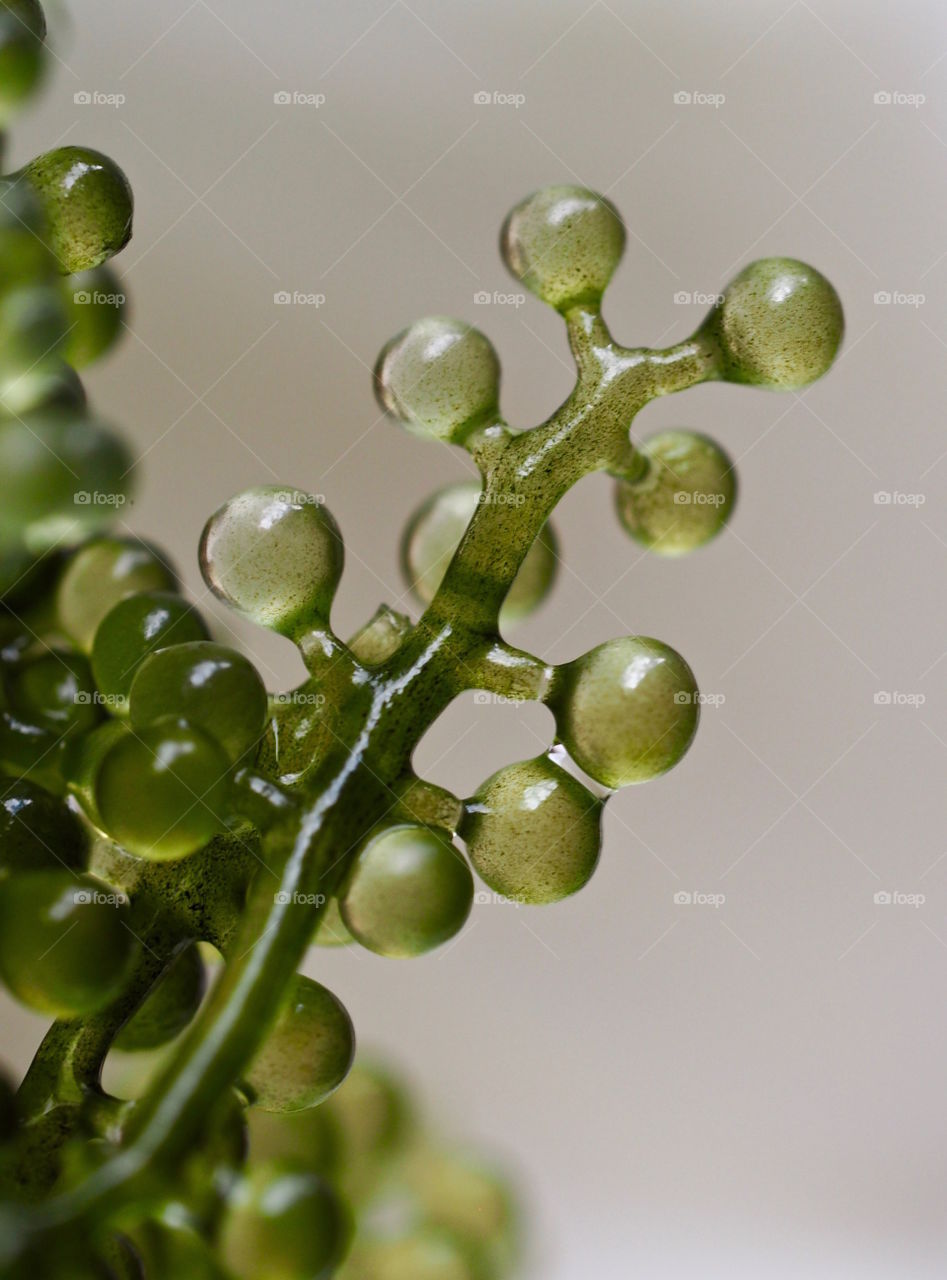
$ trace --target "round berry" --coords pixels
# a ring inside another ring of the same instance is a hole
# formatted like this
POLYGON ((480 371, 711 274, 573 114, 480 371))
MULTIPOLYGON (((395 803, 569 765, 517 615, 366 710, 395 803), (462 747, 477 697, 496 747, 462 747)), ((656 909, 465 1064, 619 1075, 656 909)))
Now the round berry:
POLYGON ((59 868, 79 869, 84 863, 87 847, 85 834, 77 817, 61 799, 28 779, 5 780, 0 807, 0 872, 36 871, 59 868))
POLYGON ((297 974, 289 998, 263 1047, 254 1060, 246 1077, 254 1105, 266 1111, 294 1112, 316 1107, 335 1091, 349 1073, 355 1054, 355 1033, 350 1017, 341 1002, 326 988, 306 977, 297 974))
POLYGON ((62 735, 87 732, 101 717, 95 685, 90 664, 82 654, 64 650, 48 650, 43 654, 22 665, 11 685, 11 701, 15 710, 26 719, 62 735))
POLYGON ((387 828, 370 837, 356 855, 340 896, 340 908, 344 924, 362 945, 381 955, 403 957, 421 955, 453 937, 464 924, 472 906, 473 882, 469 867, 447 836, 437 830, 412 823, 387 828))
POLYGON ((389 341, 379 355, 375 370, 376 393, 382 408, 415 434, 460 444, 469 432, 498 415, 500 368, 494 347, 482 333, 460 320, 437 316, 421 319, 389 341))
POLYGON ((583 770, 601 784, 613 789, 649 780, 667 771, 683 757, 695 734, 699 715, 699 696, 693 674, 682 657, 662 642, 644 637, 627 637, 606 642, 574 661, 557 669, 549 701, 555 715, 558 733, 570 755, 583 770))
POLYGON ((600 853, 602 804, 583 784, 544 755, 535 759, 507 766, 488 779, 466 805, 466 816, 461 830, 472 865, 489 887, 512 901, 533 904, 556 902, 578 891, 588 882, 596 867, 600 853))
POLYGON ((106 614, 96 630, 92 648, 92 668, 98 688, 109 710, 116 714, 125 714, 132 681, 141 663, 156 650, 184 643, 210 639, 207 627, 197 610, 178 594, 166 591, 147 591, 125 597, 106 614))
MULTIPOLYGON (((426 605, 433 599, 467 527, 480 502, 481 486, 475 482, 465 482, 446 487, 433 495, 418 508, 406 527, 402 543, 402 563, 405 576, 419 600, 426 605)), ((540 605, 552 589, 559 560, 557 539, 551 524, 546 524, 527 554, 509 590, 501 612, 501 623, 510 624, 527 616, 540 605)))
POLYGON ((132 234, 133 198, 127 178, 114 161, 95 150, 76 146, 65 146, 39 156, 19 172, 38 197, 46 218, 49 243, 63 274, 73 274, 97 266, 124 248, 132 234))
POLYGON ((736 498, 736 478, 733 464, 725 452, 710 439, 697 433, 681 430, 668 430, 650 437, 639 448, 648 465, 642 476, 633 483, 619 479, 616 489, 616 501, 620 520, 627 531, 652 551, 668 557, 683 555, 705 544, 720 531, 731 515, 736 498))
POLYGON ((102 265, 71 276, 62 281, 61 292, 65 303, 68 326, 63 353, 65 359, 75 368, 83 368, 97 360, 115 345, 126 322, 126 296, 118 278, 109 266, 102 265))
POLYGON ((790 258, 770 258, 751 263, 728 286, 721 300, 701 327, 715 338, 720 350, 723 376, 726 380, 782 390, 800 389, 822 376, 830 368, 842 340, 844 325, 841 303, 833 286, 814 267, 790 258))
POLYGON ((121 735, 102 758, 95 784, 95 804, 107 832, 114 840, 135 855, 156 860, 176 859, 197 851, 218 832, 229 790, 229 761, 217 741, 189 723, 168 718, 136 732, 121 735))
POLYGON ((165 557, 153 547, 137 539, 101 537, 93 540, 76 550, 67 563, 58 586, 56 604, 59 622, 65 632, 86 652, 91 651, 95 632, 101 621, 118 601, 131 594, 149 590, 170 591, 176 588, 176 577, 165 557))
POLYGON ((509 270, 543 301, 561 311, 580 305, 597 305, 621 258, 625 242, 624 225, 615 207, 605 198, 579 186, 551 186, 539 190, 516 206, 507 217, 501 232, 501 251, 509 270))
POLYGON ((231 1195, 220 1226, 219 1247, 224 1263, 236 1280, 256 1280, 264 1275, 270 1280, 329 1280, 346 1252, 351 1238, 351 1225, 348 1214, 330 1187, 316 1174, 289 1162, 273 1161, 259 1165, 239 1180, 231 1195))
POLYGON ((203 640, 171 645, 147 656, 140 664, 131 685, 129 705, 132 726, 140 731, 164 716, 182 717, 217 741, 232 761, 236 762, 255 745, 263 731, 267 715, 267 696, 265 687, 253 664, 242 654, 224 645, 203 640))
POLYGON ((343 540, 335 521, 323 504, 308 494, 275 486, 250 488, 234 496, 212 516, 205 527, 200 544, 200 565, 207 586, 220 598, 258 624, 288 635, 298 634, 304 627, 328 620, 331 604, 343 570, 343 540))
POLYGON ((0 883, 0 975, 14 995, 29 1007, 57 1017, 75 1017, 93 1012, 114 999, 123 988, 138 954, 138 943, 127 923, 128 910, 124 897, 93 877, 62 871, 41 871, 12 877, 0 883))

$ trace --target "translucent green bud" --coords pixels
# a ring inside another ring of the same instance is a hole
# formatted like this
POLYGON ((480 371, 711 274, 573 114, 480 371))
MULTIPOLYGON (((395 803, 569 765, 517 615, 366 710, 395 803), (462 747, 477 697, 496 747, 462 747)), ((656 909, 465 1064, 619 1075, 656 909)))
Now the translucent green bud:
POLYGON ((22 718, 62 735, 87 732, 102 717, 90 664, 84 655, 66 650, 49 650, 19 667, 10 690, 11 705, 22 718))
POLYGON ((245 755, 259 739, 266 721, 268 704, 265 686, 250 660, 234 649, 210 641, 203 640, 171 645, 147 656, 140 665, 131 684, 129 699, 131 723, 136 732, 142 730, 164 716, 182 717, 218 742, 233 763, 245 755))
MULTIPOLYGON (((426 606, 433 599, 467 527, 480 502, 481 486, 476 482, 450 485, 435 493, 420 506, 408 522, 402 541, 402 563, 405 576, 418 599, 426 606)), ((539 606, 553 588, 558 564, 558 544, 552 525, 547 523, 528 552, 505 599, 500 620, 507 625, 527 616, 539 606)))
POLYGON ((466 816, 461 830, 472 865, 491 889, 515 902, 534 904, 556 902, 580 890, 589 880, 597 865, 601 844, 602 804, 583 784, 544 755, 535 759, 511 765, 495 773, 466 805, 466 816))
POLYGON ((56 285, 35 283, 9 291, 0 297, 0 394, 5 399, 10 395, 16 395, 16 384, 20 379, 29 378, 34 366, 46 357, 54 357, 62 345, 67 325, 65 306, 56 285))
POLYGON ((355 1034, 351 1019, 341 1002, 326 988, 306 977, 297 974, 288 1000, 265 1044, 252 1063, 246 1078, 254 1105, 266 1111, 295 1112, 318 1106, 338 1088, 351 1068, 355 1051, 355 1034))
POLYGON ((97 266, 124 248, 132 235, 133 197, 128 180, 114 161, 95 150, 73 146, 65 146, 35 158, 16 176, 25 178, 38 197, 45 213, 49 242, 63 274, 73 274, 97 266))
POLYGON ((720 349, 723 377, 729 381, 785 390, 802 388, 819 378, 830 368, 842 340, 844 325, 841 303, 833 286, 814 267, 790 258, 770 258, 751 263, 728 286, 722 298, 703 323, 702 331, 712 334, 720 349))
POLYGON ((462 928, 472 907, 473 878, 461 854, 442 832, 412 823, 387 828, 370 837, 355 857, 339 898, 342 917, 348 929, 362 945, 382 955, 402 957, 420 955, 446 942, 462 928))
POLYGON ((200 544, 200 565, 207 586, 220 598, 258 624, 292 636, 317 623, 326 623, 344 564, 343 540, 335 520, 319 500, 302 492, 274 486, 249 488, 230 499, 207 521, 200 544))
POLYGON ((14 876, 0 883, 0 975, 14 995, 27 1006, 58 1017, 73 1017, 93 1012, 115 998, 126 983, 138 953, 138 942, 127 925, 128 908, 123 897, 102 881, 67 871, 46 871, 14 876))
POLYGON ((4 418, 25 416, 28 412, 46 410, 63 410, 72 412, 74 416, 80 416, 87 404, 85 390, 77 372, 57 356, 49 356, 16 378, 7 382, 5 392, 0 398, 0 423, 4 418))
POLYGON ((509 270, 543 301, 561 311, 580 304, 597 305, 624 251, 625 233, 621 217, 611 202, 591 191, 577 186, 551 186, 538 191, 513 208, 501 230, 501 251, 509 270))
POLYGON ((135 538, 102 538, 91 541, 74 552, 64 570, 57 590, 56 603, 59 622, 65 632, 86 652, 91 650, 96 629, 103 618, 119 600, 134 593, 151 590, 174 590, 177 584, 175 574, 164 556, 149 544, 135 538))
POLYGON ((126 310, 126 296, 121 282, 109 266, 102 265, 66 278, 61 282, 61 292, 65 304, 68 326, 63 353, 65 359, 77 369, 85 368, 109 351, 117 342, 127 321, 126 310))
POLYGON ((601 784, 612 789, 649 780, 667 771, 683 757, 695 734, 699 716, 699 696, 693 674, 682 657, 662 642, 642 636, 610 640, 570 663, 558 668, 548 700, 555 714, 558 733, 570 755, 585 772, 601 784))
POLYGON ((408 1236, 387 1240, 368 1240, 357 1244, 350 1258, 339 1274, 338 1280, 481 1280, 484 1274, 480 1261, 471 1247, 442 1228, 425 1227, 408 1236))
POLYGON ((349 647, 359 662, 369 665, 381 664, 395 652, 408 632, 411 628, 411 621, 407 615, 396 612, 383 603, 373 616, 348 642, 349 647))
POLYGON ((164 591, 138 592, 118 602, 104 617, 96 630, 92 650, 92 669, 105 706, 112 714, 125 715, 128 709, 128 698, 134 676, 142 662, 156 650, 193 641, 209 640, 209 632, 199 613, 180 594, 164 591))
POLYGON ((22 103, 37 87, 45 68, 44 41, 46 30, 45 18, 39 0, 0 0, 0 128, 6 128, 22 103))
POLYGON ((118 843, 137 855, 157 861, 181 858, 204 846, 219 830, 229 790, 229 761, 217 741, 196 727, 170 717, 133 734, 129 733, 119 738, 103 757, 95 784, 95 802, 106 831, 118 843))
POLYGON ((65 410, 39 410, 24 417, 0 424, 0 541, 21 541, 36 554, 57 546, 73 544, 114 519, 116 510, 124 504, 130 485, 131 457, 124 443, 105 426, 74 412, 65 410))
POLYGON ((237 1182, 220 1224, 219 1249, 226 1266, 236 1280, 296 1280, 330 1280, 349 1246, 352 1230, 349 1215, 329 1186, 316 1174, 289 1162, 273 1161, 258 1166, 237 1182))
POLYGON ((421 319, 389 341, 380 354, 375 367, 376 393, 382 408, 415 434, 460 444, 470 432, 498 415, 500 369, 495 349, 483 334, 460 320, 437 316, 421 319))
POLYGON ((35 871, 60 868, 77 869, 84 865, 87 849, 87 840, 80 822, 63 801, 32 781, 22 778, 4 780, 4 795, 0 801, 0 873, 35 871))
POLYGON ((190 1023, 200 1004, 206 987, 206 973, 197 946, 191 943, 181 951, 139 1008, 118 1034, 114 1042, 116 1047, 125 1052, 147 1051, 162 1046, 175 1038, 190 1023))
POLYGON ((685 430, 670 430, 653 435, 640 446, 640 452, 649 464, 641 478, 634 483, 619 480, 616 489, 616 501, 620 520, 627 531, 652 551, 668 557, 684 555, 706 543, 720 531, 731 515, 736 498, 736 479, 733 463, 719 446, 703 435, 685 430))
POLYGON ((517 1253, 517 1223, 511 1191, 495 1173, 463 1154, 443 1153, 422 1148, 406 1162, 405 1181, 422 1206, 424 1217, 431 1225, 445 1230, 476 1247, 485 1264, 484 1271, 488 1277, 508 1275, 517 1253))

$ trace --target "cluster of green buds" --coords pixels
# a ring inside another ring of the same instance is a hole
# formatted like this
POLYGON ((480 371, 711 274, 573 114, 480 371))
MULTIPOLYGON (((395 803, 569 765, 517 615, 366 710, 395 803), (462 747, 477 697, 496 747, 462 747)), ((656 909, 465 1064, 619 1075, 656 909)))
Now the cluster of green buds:
MULTIPOLYGON (((423 609, 417 621, 384 606, 347 642, 333 632, 330 613, 344 563, 342 533, 320 499, 289 487, 255 487, 233 496, 206 522, 198 555, 207 587, 243 616, 298 645, 308 677, 290 694, 271 694, 249 658, 217 640, 159 549, 109 528, 132 467, 123 445, 89 413, 76 370, 108 349, 122 328, 119 284, 104 262, 130 238, 132 197, 120 169, 95 151, 67 146, 0 180, 0 979, 21 1002, 56 1019, 16 1095, 0 1089, 0 1181, 13 1198, 0 1212, 0 1275, 94 1276, 500 1280, 514 1261, 508 1197, 493 1180, 416 1142, 395 1141, 392 1091, 356 1067, 352 1021, 336 996, 299 972, 309 945, 360 945, 387 957, 418 957, 458 935, 473 908, 475 872, 496 892, 524 904, 554 903, 584 887, 599 861, 603 804, 618 789, 663 775, 683 757, 696 731, 701 697, 682 656, 653 637, 620 636, 557 666, 512 645, 503 632, 538 606, 553 586, 560 549, 549 518, 566 491, 591 471, 613 476, 619 520, 633 537, 662 556, 692 552, 718 533, 734 507, 735 473, 724 451, 700 433, 674 429, 635 444, 629 432, 636 413, 655 397, 715 379, 791 391, 827 371, 842 339, 842 310, 832 286, 814 269, 790 258, 755 262, 734 279, 692 337, 666 349, 621 347, 603 321, 600 302, 625 246, 622 220, 607 199, 577 187, 547 187, 516 206, 503 225, 502 252, 512 274, 564 318, 578 374, 571 395, 543 424, 514 431, 499 413, 499 359, 486 336, 457 319, 426 318, 395 337, 379 355, 374 382, 382 406, 411 432, 468 450, 481 479, 437 492, 409 520, 402 551, 405 573, 423 609), (429 727, 461 691, 543 702, 555 716, 555 738, 543 754, 496 771, 469 797, 456 796, 415 773, 412 754, 429 727), (111 1049, 159 1052, 146 1089, 132 1099, 105 1091, 101 1073, 111 1049), (396 1182, 412 1207, 393 1230, 374 1227, 376 1203, 396 1182), (348 1262, 354 1207, 361 1223, 348 1262), (208 991, 209 956, 220 970, 208 991)), ((4 120, 40 77, 45 26, 37 0, 0 0, 0 68, 12 68, 0 95, 4 120)))

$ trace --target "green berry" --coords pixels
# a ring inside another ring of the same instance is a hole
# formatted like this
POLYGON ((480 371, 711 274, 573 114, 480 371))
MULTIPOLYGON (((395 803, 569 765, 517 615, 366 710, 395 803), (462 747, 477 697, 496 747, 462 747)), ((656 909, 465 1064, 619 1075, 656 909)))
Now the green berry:
POLYGON ((432 1227, 422 1227, 413 1235, 387 1240, 369 1240, 358 1244, 337 1280, 481 1280, 484 1276, 480 1261, 470 1247, 447 1231, 432 1227))
POLYGON ((552 186, 539 190, 516 206, 507 217, 501 232, 501 251, 509 270, 543 301, 561 311, 580 305, 597 305, 621 258, 625 242, 625 232, 620 216, 611 202, 593 192, 577 186, 552 186))
POLYGON ((616 499, 620 520, 627 531, 652 551, 670 557, 686 554, 709 541, 720 531, 731 515, 736 498, 736 479, 733 464, 725 452, 710 439, 697 433, 681 430, 668 430, 652 436, 641 445, 640 452, 649 463, 642 477, 633 483, 620 480, 616 488, 616 499))
POLYGON ((37 553, 72 542, 113 520, 117 509, 125 502, 130 483, 131 457, 125 445, 111 431, 79 413, 46 409, 0 424, 0 473, 3 477, 3 503, 0 512, 0 538, 11 539, 21 535, 28 548, 37 553))
POLYGON ((326 622, 343 567, 343 542, 336 522, 321 502, 307 494, 274 486, 250 488, 234 496, 212 516, 205 527, 200 544, 200 565, 207 586, 228 604, 261 625, 294 636, 308 626, 326 622))
POLYGON ((647 781, 667 771, 683 757, 695 734, 699 715, 699 697, 693 674, 682 657, 662 642, 644 637, 627 637, 606 642, 578 659, 557 669, 549 701, 554 712, 559 736, 575 762, 601 785, 614 788, 647 781))
POLYGON ((833 286, 814 268, 791 258, 770 258, 751 263, 728 286, 722 298, 701 327, 714 338, 720 350, 721 370, 725 380, 783 390, 800 389, 822 376, 830 368, 842 340, 844 325, 841 303, 833 286))
POLYGON ((16 997, 30 1007, 61 1018, 90 1014, 116 997, 126 983, 138 953, 138 942, 127 925, 128 910, 123 898, 105 884, 88 876, 62 871, 44 871, 15 876, 0 883, 0 975, 16 997))
POLYGON ((9 397, 17 399, 20 381, 29 381, 34 367, 46 358, 55 356, 63 344, 68 323, 65 305, 58 289, 52 284, 31 283, 0 295, 0 392, 5 400, 9 397))
POLYGON ((5 780, 0 807, 0 873, 35 871, 59 868, 79 869, 85 862, 87 842, 82 826, 74 814, 61 799, 28 779, 5 780))
POLYGON ((206 973, 197 946, 191 943, 179 953, 139 1008, 121 1030, 115 1040, 115 1047, 126 1052, 151 1050, 170 1042, 190 1023, 200 1004, 206 987, 206 973))
MULTIPOLYGON (((402 563, 405 576, 419 600, 426 605, 431 602, 480 500, 482 487, 476 482, 465 482, 446 487, 433 495, 417 509, 406 527, 402 543, 402 563)), ((556 535, 551 525, 546 524, 527 554, 509 590, 501 612, 501 623, 510 624, 528 615, 538 607, 549 593, 555 580, 559 557, 556 535)))
POLYGON ((5 128, 24 100, 35 91, 44 72, 46 63, 44 45, 46 25, 42 7, 37 0, 0 0, 0 128, 5 128))
POLYGON ((115 345, 126 322, 126 297, 121 282, 109 266, 102 265, 66 278, 61 282, 61 292, 65 304, 68 327, 63 354, 69 365, 82 369, 97 360, 115 345))
POLYGON ((127 714, 128 695, 135 675, 142 662, 157 650, 194 641, 209 640, 209 632, 199 613, 180 595, 167 591, 148 591, 125 597, 108 612, 97 627, 92 648, 92 667, 97 685, 108 708, 115 714, 127 714))
POLYGON ((236 1280, 302 1280, 330 1280, 348 1248, 351 1236, 349 1216, 330 1187, 318 1175, 290 1162, 274 1161, 259 1165, 237 1183, 220 1224, 219 1249, 225 1264, 236 1280))
POLYGON ((466 807, 467 814, 461 831, 473 867, 492 890, 514 901, 532 904, 555 902, 580 890, 589 880, 597 865, 601 844, 602 804, 583 784, 545 756, 502 768, 483 784, 466 807))
POLYGON ((93 727, 101 717, 91 666, 83 655, 65 650, 49 650, 44 654, 23 665, 11 687, 11 702, 15 711, 25 719, 60 734, 84 733, 93 727))
POLYGON ((306 977, 297 974, 289 997, 274 1028, 248 1070, 247 1079, 254 1105, 266 1111, 295 1112, 318 1106, 338 1088, 350 1070, 355 1053, 355 1035, 350 1017, 341 1002, 326 988, 306 977))
POLYGON ((153 590, 174 590, 177 584, 174 572, 163 555, 145 542, 130 538, 102 538, 91 541, 74 552, 67 563, 58 587, 56 603, 59 621, 64 631, 87 653, 91 650, 96 629, 103 618, 120 599, 137 592, 153 590))
POLYGON ((132 682, 130 694, 130 714, 133 727, 139 732, 165 715, 183 717, 217 741, 232 761, 236 762, 255 745, 263 731, 267 715, 267 696, 265 687, 253 664, 243 655, 225 646, 204 639, 163 648, 142 660, 132 682))
POLYGON ((415 434, 460 444, 471 431, 498 416, 500 367, 494 348, 483 334, 460 320, 437 316, 421 319, 389 341, 380 354, 375 367, 375 390, 382 408, 415 434))
POLYGON ((0 400, 0 419, 20 417, 32 411, 63 410, 72 412, 78 418, 87 405, 85 390, 79 376, 74 369, 55 355, 42 360, 33 368, 8 385, 0 400))
POLYGON ((461 929, 472 907, 473 878, 462 856, 443 832, 412 823, 387 828, 370 837, 356 855, 339 899, 343 921, 356 939, 365 947, 382 955, 403 957, 421 955, 447 941, 461 929))
POLYGON ((46 218, 49 242, 63 274, 72 274, 96 267, 125 247, 132 234, 133 198, 127 178, 114 161, 95 150, 74 146, 65 146, 38 157, 25 166, 21 173, 38 197, 46 218))
POLYGON ((229 788, 229 762, 217 741, 189 723, 168 718, 119 738, 103 757, 95 784, 95 803, 107 833, 118 843, 138 856, 156 860, 176 859, 194 852, 208 842, 219 830, 229 788))

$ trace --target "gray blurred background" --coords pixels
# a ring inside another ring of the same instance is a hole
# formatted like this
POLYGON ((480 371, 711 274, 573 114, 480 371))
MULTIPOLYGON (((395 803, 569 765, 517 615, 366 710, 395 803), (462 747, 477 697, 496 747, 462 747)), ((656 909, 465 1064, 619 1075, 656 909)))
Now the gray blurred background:
MULTIPOLYGON (((607 193, 625 216, 630 240, 605 308, 620 340, 665 345, 687 335, 735 269, 755 257, 784 253, 813 262, 837 285, 848 315, 846 347, 833 373, 800 396, 713 385, 650 406, 635 424, 639 434, 678 424, 711 433, 737 458, 742 498, 731 528, 703 553, 679 562, 649 558, 620 531, 606 478, 589 478, 564 501, 557 518, 565 561, 553 599, 514 638, 551 661, 567 660, 610 636, 640 631, 680 648, 717 705, 707 707, 695 747, 674 773, 609 804, 601 870, 577 899, 542 910, 482 903, 457 943, 418 962, 383 961, 364 952, 314 953, 308 968, 343 997, 363 1040, 394 1055, 449 1130, 487 1146, 521 1175, 531 1208, 535 1273, 547 1280, 595 1276, 931 1277, 943 1274, 947 1196, 947 896, 945 659, 947 288, 947 23, 940 0, 864 0, 445 2, 430 0, 163 0, 145 5, 97 0, 52 23, 61 60, 42 105, 12 136, 15 165, 63 140, 100 146, 125 167, 137 194, 136 237, 118 262, 134 303, 133 337, 87 380, 96 405, 126 430, 143 460, 129 526, 167 546, 200 597, 195 548, 205 515, 241 486, 278 481, 325 494, 345 533, 348 563, 335 620, 347 635, 382 601, 402 602, 397 543, 406 516, 436 486, 470 473, 465 455, 411 438, 378 416, 369 370, 383 341, 423 313, 454 313, 483 327, 501 351, 507 419, 531 426, 561 402, 573 379, 561 320, 533 299, 518 306, 495 247, 506 209, 539 184, 577 181, 607 193), (675 902, 675 894, 725 895, 718 905, 675 902)), ((501 764, 536 753, 552 734, 544 709, 474 704, 473 695, 452 706, 419 748, 419 768, 464 795, 501 764)), ((238 627, 273 688, 290 687, 303 668, 287 643, 238 627)), ((43 1031, 41 1021, 4 1005, 7 1055, 23 1068, 43 1031)))

